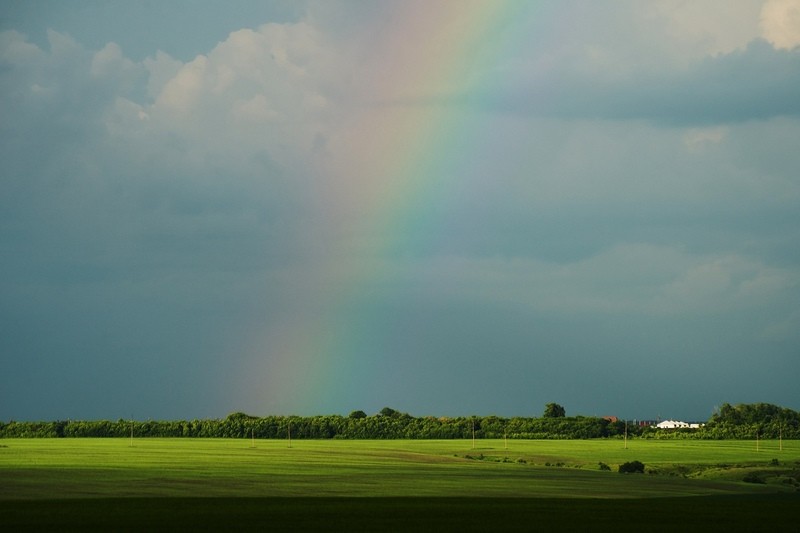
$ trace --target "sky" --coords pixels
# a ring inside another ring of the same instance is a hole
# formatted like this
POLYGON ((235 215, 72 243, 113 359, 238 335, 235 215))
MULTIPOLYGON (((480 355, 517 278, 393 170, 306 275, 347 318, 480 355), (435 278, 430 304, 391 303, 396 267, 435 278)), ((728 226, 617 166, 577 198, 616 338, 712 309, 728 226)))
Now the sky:
POLYGON ((6 0, 0 4, 0 420, 220 418, 238 410, 254 415, 375 413, 386 406, 417 416, 540 416, 548 402, 561 403, 569 415, 706 420, 720 404, 764 402, 800 408, 800 0, 401 1, 104 1, 6 0))

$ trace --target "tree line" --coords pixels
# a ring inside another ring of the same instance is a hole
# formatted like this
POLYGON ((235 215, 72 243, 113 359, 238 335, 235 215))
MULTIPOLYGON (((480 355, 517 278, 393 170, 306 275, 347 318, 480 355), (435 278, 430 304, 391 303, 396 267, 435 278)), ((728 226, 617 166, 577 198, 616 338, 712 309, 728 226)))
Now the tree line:
POLYGON ((362 417, 334 415, 312 416, 272 416, 258 417, 236 412, 223 419, 211 419, 184 421, 132 421, 128 420, 106 421, 0 422, 0 437, 130 437, 179 437, 283 439, 460 439, 474 438, 547 439, 582 439, 608 437, 615 434, 614 427, 605 419, 589 417, 574 417, 554 419, 542 418, 506 418, 493 416, 455 417, 416 417, 400 412, 389 416, 380 414, 362 417))
POLYGON ((371 417, 362 411, 355 411, 348 416, 336 415, 304 416, 252 416, 241 412, 233 413, 222 419, 197 419, 189 421, 140 421, 124 420, 25 422, 0 422, 0 438, 34 437, 53 438, 86 437, 171 437, 293 439, 470 439, 575 439, 612 438, 624 436, 646 438, 691 438, 714 439, 780 438, 800 439, 800 413, 769 404, 723 405, 701 429, 664 430, 596 417, 566 416, 560 405, 548 404, 543 417, 517 417, 479 416, 457 417, 415 417, 387 407, 371 417))
POLYGON ((758 438, 774 439, 779 438, 796 439, 800 438, 800 412, 766 403, 744 404, 732 405, 725 403, 714 413, 708 422, 702 429, 702 434, 707 438, 749 439, 758 438))

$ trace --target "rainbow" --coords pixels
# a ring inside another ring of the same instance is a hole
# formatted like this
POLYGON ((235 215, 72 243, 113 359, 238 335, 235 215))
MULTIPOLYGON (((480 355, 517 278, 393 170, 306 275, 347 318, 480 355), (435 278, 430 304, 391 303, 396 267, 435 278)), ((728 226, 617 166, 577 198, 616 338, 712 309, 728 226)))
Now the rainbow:
POLYGON ((373 336, 391 320, 370 315, 370 304, 377 298, 385 298, 392 288, 374 289, 408 263, 412 255, 438 250, 449 206, 462 200, 462 192, 473 186, 464 167, 465 153, 492 149, 492 136, 485 131, 481 112, 468 112, 496 82, 487 75, 498 60, 524 44, 531 32, 536 32, 537 14, 542 8, 532 1, 392 2, 375 46, 364 52, 370 78, 363 80, 364 94, 374 99, 329 145, 338 158, 325 169, 331 179, 320 187, 326 223, 338 236, 310 278, 318 287, 319 299, 311 306, 288 309, 283 319, 274 321, 252 342, 253 364, 242 377, 257 389, 257 405, 247 406, 255 413, 299 411, 303 414, 320 414, 367 407, 349 391, 362 390, 380 397, 380 391, 371 390, 373 378, 382 372, 381 347, 369 346, 363 332, 369 330, 373 336))

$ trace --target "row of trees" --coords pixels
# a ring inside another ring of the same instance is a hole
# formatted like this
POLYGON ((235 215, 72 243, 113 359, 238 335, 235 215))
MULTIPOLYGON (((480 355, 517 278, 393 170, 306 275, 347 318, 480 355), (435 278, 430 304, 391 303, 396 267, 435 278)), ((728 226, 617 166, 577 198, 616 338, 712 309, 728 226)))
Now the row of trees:
POLYGON ((185 421, 104 421, 0 422, 0 437, 128 437, 132 434, 137 437, 201 437, 210 438, 311 439, 460 439, 475 438, 545 439, 579 439, 621 437, 626 431, 629 437, 659 438, 747 439, 755 437, 800 439, 800 413, 768 404, 736 405, 724 404, 702 429, 684 430, 662 430, 629 425, 622 421, 613 422, 602 418, 577 416, 566 417, 562 406, 549 403, 542 418, 517 417, 509 418, 493 416, 453 417, 414 417, 387 407, 377 414, 369 416, 362 411, 355 411, 348 416, 334 415, 304 417, 298 416, 274 416, 258 417, 236 412, 225 418, 185 421))
POLYGON ((800 438, 800 412, 770 404, 764 403, 732 405, 725 403, 712 416, 708 422, 702 429, 702 434, 707 438, 732 438, 737 439, 768 438, 786 438, 793 439, 800 438))
POLYGON ((290 437, 300 439, 462 439, 475 438, 582 439, 608 437, 616 434, 616 428, 606 420, 592 417, 546 418, 458 417, 453 418, 417 417, 395 411, 392 415, 359 416, 358 412, 348 417, 333 415, 305 417, 295 416, 277 416, 255 417, 240 413, 233 413, 224 419, 181 421, 82 421, 18 422, 0 423, 0 437, 127 437, 132 434, 137 437, 187 437, 285 439, 290 437))

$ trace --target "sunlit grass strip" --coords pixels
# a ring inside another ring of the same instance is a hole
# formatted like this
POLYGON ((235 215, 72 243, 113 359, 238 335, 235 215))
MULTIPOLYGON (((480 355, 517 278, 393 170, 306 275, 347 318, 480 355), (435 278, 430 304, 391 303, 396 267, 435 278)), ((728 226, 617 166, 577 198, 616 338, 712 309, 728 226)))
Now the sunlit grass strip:
POLYGON ((423 496, 450 497, 507 497, 630 498, 794 491, 793 485, 741 483, 744 474, 724 475, 736 467, 767 468, 773 459, 791 469, 800 464, 800 442, 784 442, 780 451, 777 442, 761 442, 759 452, 749 441, 635 441, 625 450, 619 440, 567 441, 515 441, 506 448, 503 440, 482 440, 472 449, 472 441, 295 441, 290 449, 286 442, 242 439, 135 439, 132 447, 129 439, 6 439, 0 449, 0 499, 30 499, 164 496, 169 497, 400 497, 423 496), (618 464, 635 459, 671 475, 621 475, 615 472, 618 464), (611 471, 599 471, 600 461, 613 467, 611 471))

